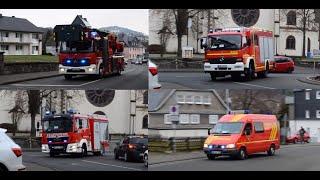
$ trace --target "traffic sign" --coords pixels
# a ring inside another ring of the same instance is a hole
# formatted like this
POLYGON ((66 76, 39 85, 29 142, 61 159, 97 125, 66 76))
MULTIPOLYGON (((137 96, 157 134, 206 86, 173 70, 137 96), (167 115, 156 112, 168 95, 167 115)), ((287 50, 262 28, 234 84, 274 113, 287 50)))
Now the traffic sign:
POLYGON ((169 112, 170 110, 170 115, 179 115, 179 106, 177 105, 172 105, 174 106, 170 106, 169 112))

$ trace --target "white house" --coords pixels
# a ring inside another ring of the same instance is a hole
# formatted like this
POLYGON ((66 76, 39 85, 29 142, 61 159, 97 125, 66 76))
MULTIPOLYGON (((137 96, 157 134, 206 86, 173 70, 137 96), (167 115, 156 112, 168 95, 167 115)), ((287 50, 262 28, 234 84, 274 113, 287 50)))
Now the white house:
MULTIPOLYGON (((302 10, 292 9, 232 9, 211 9, 195 14, 192 18, 192 25, 189 31, 182 38, 182 47, 187 45, 187 39, 188 41, 188 45, 194 48, 195 52, 204 53, 200 48, 200 38, 206 36, 209 29, 246 26, 247 27, 256 27, 268 30, 273 31, 275 39, 274 40, 275 45, 274 45, 276 54, 292 56, 302 56, 302 42, 303 32, 296 27, 301 27, 301 17, 298 12, 302 10), (208 17, 210 17, 210 23, 208 26, 208 17)), ((170 29, 170 32, 175 32, 174 17, 171 11, 166 9, 161 10, 157 9, 151 9, 149 12, 149 44, 160 44, 160 30, 165 27, 170 29)), ((307 25, 305 48, 306 52, 311 52, 315 49, 319 49, 319 31, 314 27, 318 25, 314 23, 309 23, 307 25)), ((177 52, 177 35, 171 35, 166 44, 166 52, 177 52)), ((314 21, 315 16, 312 12, 309 18, 310 22, 314 21)))
POLYGON ((26 19, 14 17, 14 16, 10 17, 4 16, 0 13, 0 51, 4 52, 4 55, 42 55, 42 30, 36 26, 26 19))

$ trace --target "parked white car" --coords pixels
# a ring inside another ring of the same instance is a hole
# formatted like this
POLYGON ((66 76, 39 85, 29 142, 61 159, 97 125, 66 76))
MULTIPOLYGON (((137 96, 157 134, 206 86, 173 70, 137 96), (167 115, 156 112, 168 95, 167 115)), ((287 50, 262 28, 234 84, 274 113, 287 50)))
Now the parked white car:
POLYGON ((0 172, 3 171, 18 171, 25 170, 25 166, 22 163, 22 151, 21 147, 14 142, 6 133, 7 130, 5 129, 0 128, 0 172))
POLYGON ((144 162, 144 166, 147 167, 148 167, 148 151, 147 149, 144 153, 144 158, 143 156, 144 162))
POLYGON ((149 89, 157 89, 161 88, 161 84, 159 84, 158 79, 158 69, 157 65, 153 63, 153 62, 149 60, 148 64, 149 68, 149 73, 148 77, 149 76, 148 80, 149 84, 149 89))

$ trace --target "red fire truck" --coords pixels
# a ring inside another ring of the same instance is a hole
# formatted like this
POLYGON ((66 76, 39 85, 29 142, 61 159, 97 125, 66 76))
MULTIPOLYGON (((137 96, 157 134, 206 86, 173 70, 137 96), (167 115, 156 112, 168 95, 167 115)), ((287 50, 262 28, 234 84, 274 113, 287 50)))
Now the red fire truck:
POLYGON ((79 24, 75 24, 73 25, 59 25, 55 26, 54 30, 56 45, 56 49, 59 53, 59 73, 64 75, 66 79, 72 79, 73 76, 78 75, 93 75, 103 79, 106 75, 115 74, 120 75, 123 70, 124 72, 124 65, 125 67, 123 52, 124 47, 123 43, 118 41, 116 35, 112 33, 108 33, 86 27, 79 24))
POLYGON ((106 116, 98 115, 83 115, 72 112, 69 112, 65 114, 59 114, 49 113, 43 118, 42 123, 42 152, 50 154, 50 157, 61 154, 76 154, 82 156, 86 156, 89 151, 96 155, 102 155, 109 147, 108 120, 106 116))
POLYGON ((204 69, 205 73, 210 73, 212 81, 221 76, 231 75, 233 79, 238 79, 243 73, 246 80, 250 80, 254 78, 257 72, 257 77, 266 77, 268 72, 272 67, 274 57, 273 36, 273 32, 255 28, 246 28, 242 27, 240 28, 229 28, 212 30, 209 32, 207 37, 201 39, 201 48, 205 50, 204 69))

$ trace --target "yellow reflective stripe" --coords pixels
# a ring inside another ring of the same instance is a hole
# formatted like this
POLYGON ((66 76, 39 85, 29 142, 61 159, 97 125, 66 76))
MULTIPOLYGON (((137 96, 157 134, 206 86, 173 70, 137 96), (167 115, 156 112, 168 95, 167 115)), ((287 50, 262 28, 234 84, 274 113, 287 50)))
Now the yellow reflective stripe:
POLYGON ((273 137, 273 139, 275 139, 278 131, 278 128, 276 124, 273 126, 275 127, 275 131, 273 137))
POLYGON ((207 55, 213 55, 217 56, 230 55, 238 55, 238 52, 233 52, 229 53, 207 53, 207 55))
POLYGON ((271 133, 270 134, 269 139, 272 140, 273 139, 273 135, 275 130, 274 127, 274 125, 272 125, 271 133))
POLYGON ((279 139, 276 139, 272 140, 265 140, 255 141, 245 142, 237 143, 237 145, 242 144, 248 144, 252 143, 265 142, 277 141, 279 139))
POLYGON ((245 115, 243 114, 240 114, 233 116, 231 120, 231 122, 236 122, 242 119, 245 115))

